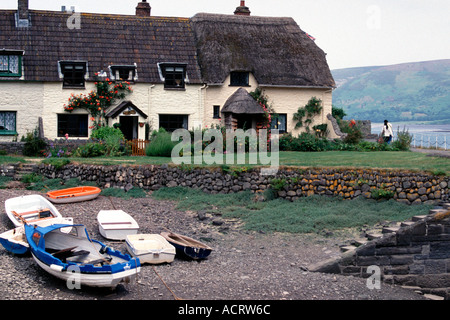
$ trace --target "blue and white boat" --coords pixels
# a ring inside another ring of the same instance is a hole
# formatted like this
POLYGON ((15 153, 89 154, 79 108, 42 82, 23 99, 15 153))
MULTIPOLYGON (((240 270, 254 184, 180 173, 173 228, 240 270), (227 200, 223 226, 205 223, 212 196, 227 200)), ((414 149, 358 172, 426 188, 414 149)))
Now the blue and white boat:
POLYGON ((90 238, 84 225, 73 225, 56 224, 44 227, 33 225, 24 225, 26 238, 30 246, 30 250, 34 259, 39 266, 49 273, 58 278, 75 283, 77 282, 82 286, 115 288, 119 283, 124 282, 128 283, 135 279, 140 271, 141 265, 139 259, 112 249, 104 244, 90 238))
MULTIPOLYGON (((13 254, 18 255, 23 255, 28 254, 30 250, 29 245, 26 239, 24 225, 15 228, 0 234, 0 242, 3 247, 8 251, 13 254)), ((54 218, 51 219, 40 221, 33 224, 43 227, 54 224, 73 224, 73 218, 54 218)), ((64 229, 68 232, 70 229, 64 229)))
POLYGON ((48 226, 52 224, 73 224, 73 218, 64 218, 56 208, 50 202, 40 195, 29 195, 8 199, 5 202, 5 208, 7 216, 15 226, 15 228, 0 234, 0 242, 5 249, 13 254, 22 255, 29 253, 29 246, 25 236, 24 225, 25 224, 44 226, 48 226))

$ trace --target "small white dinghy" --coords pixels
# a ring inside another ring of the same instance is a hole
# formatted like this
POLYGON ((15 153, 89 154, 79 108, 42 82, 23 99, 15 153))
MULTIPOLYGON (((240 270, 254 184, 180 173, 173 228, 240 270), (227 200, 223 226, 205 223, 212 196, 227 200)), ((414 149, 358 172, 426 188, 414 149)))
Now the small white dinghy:
POLYGON ((138 223, 128 214, 121 210, 103 210, 98 213, 97 220, 99 224, 99 230, 101 235, 107 239, 114 240, 125 240, 128 235, 137 234, 139 227, 138 223))
POLYGON ((19 197, 7 199, 5 202, 5 206, 6 214, 16 227, 20 227, 24 224, 37 224, 42 221, 57 218, 62 218, 62 216, 52 203, 40 195, 27 195, 19 197))
POLYGON ((175 247, 170 244, 165 238, 158 234, 137 234, 133 235, 128 235, 126 238, 126 244, 128 252, 134 257, 138 257, 141 263, 142 264, 146 263, 151 264, 155 264, 170 263, 174 260, 176 253, 175 247))

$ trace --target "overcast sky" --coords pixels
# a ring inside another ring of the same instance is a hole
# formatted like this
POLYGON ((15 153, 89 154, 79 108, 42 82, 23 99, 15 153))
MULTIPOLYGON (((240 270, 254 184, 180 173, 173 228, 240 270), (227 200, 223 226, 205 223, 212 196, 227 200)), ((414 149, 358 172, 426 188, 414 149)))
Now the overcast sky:
MULTIPOLYGON (((450 59, 450 0, 274 0, 246 0, 246 4, 254 16, 274 16, 293 17, 302 29, 316 38, 316 44, 327 53, 327 59, 331 69, 364 66, 383 65, 441 59, 450 59)), ((241 0, 148 0, 152 8, 152 16, 190 17, 200 12, 232 14, 241 0)), ((141 0, 29 0, 30 9, 60 10, 63 5, 67 7, 74 6, 78 12, 125 14, 134 14, 136 5, 141 0)), ((0 0, 0 9, 17 9, 17 0, 0 0)))

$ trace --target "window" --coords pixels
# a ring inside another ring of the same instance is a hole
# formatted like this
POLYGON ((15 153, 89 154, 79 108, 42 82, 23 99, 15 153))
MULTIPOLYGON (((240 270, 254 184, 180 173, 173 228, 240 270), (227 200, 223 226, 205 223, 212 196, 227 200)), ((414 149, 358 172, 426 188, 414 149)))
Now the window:
POLYGON ((60 61, 60 75, 63 79, 63 88, 85 88, 85 77, 87 73, 87 62, 82 62, 60 61))
POLYGON ((58 114, 58 137, 65 137, 66 132, 71 137, 88 137, 88 114, 82 114, 78 115, 74 114, 58 114))
POLYGON ((0 111, 0 135, 15 135, 16 133, 16 112, 8 112, 0 111))
POLYGON ((164 129, 169 132, 172 132, 178 129, 188 129, 188 115, 159 115, 159 127, 164 129))
POLYGON ((272 115, 271 129, 278 129, 279 131, 279 133, 286 133, 287 131, 287 115, 285 114, 274 114, 276 115, 272 115))
POLYGON ((249 86, 249 72, 231 72, 230 76, 231 78, 230 85, 233 86, 249 86))
POLYGON ((220 106, 216 106, 218 105, 214 106, 213 107, 213 119, 218 119, 222 118, 220 116, 220 106))
POLYGON ((0 50, 0 77, 18 77, 22 76, 22 59, 23 51, 4 50, 0 50))
POLYGON ((185 89, 186 75, 186 64, 169 64, 163 63, 159 64, 160 72, 165 84, 165 88, 181 89, 185 89))
POLYGON ((112 65, 114 66, 110 66, 111 75, 111 79, 117 81, 127 81, 134 82, 137 78, 136 65, 112 65))

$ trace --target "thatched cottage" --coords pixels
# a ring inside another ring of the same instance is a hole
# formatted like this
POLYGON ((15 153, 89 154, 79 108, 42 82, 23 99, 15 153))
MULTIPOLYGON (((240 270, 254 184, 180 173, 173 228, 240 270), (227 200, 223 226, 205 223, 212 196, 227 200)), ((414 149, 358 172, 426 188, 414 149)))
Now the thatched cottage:
MULTIPOLYGON (((87 138, 90 134, 91 119, 85 111, 65 112, 64 105, 72 94, 87 93, 94 89, 94 74, 98 73, 116 82, 120 78, 130 81, 135 91, 109 110, 106 115, 110 124, 119 123, 127 139, 144 138, 145 132, 144 123, 149 123, 153 129, 163 127, 169 130, 203 128, 218 124, 234 127, 255 127, 261 114, 258 105, 249 100, 249 93, 260 87, 279 116, 272 125, 283 131, 296 133, 293 114, 314 96, 323 100, 323 112, 313 119, 313 124, 330 123, 326 116, 331 113, 332 91, 335 85, 323 52, 291 18, 253 17, 243 0, 233 15, 224 15, 200 13, 191 18, 159 17, 151 16, 151 5, 145 0, 137 4, 135 16, 81 13, 63 10, 59 12, 34 10, 28 9, 28 0, 18 0, 18 10, 0 10, 0 95, 0 140, 10 141, 16 136, 22 136, 36 128, 40 118, 46 137, 52 139, 69 134, 69 138, 87 138)), ((330 124, 330 137, 336 137, 330 124)))

